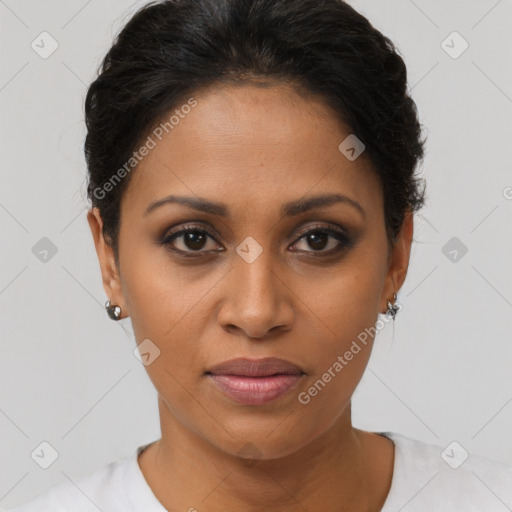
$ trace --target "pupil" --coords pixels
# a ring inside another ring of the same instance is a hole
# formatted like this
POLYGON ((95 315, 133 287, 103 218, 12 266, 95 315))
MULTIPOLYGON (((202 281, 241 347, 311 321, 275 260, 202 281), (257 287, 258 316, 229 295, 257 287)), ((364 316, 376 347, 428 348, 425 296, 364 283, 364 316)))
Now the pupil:
POLYGON ((317 249, 324 249, 327 244, 327 238, 328 238, 327 234, 319 232, 315 232, 317 233, 313 233, 308 236, 308 242, 312 248, 317 249))
POLYGON ((199 232, 193 231, 195 232, 190 232, 185 234, 185 243, 189 249, 201 249, 204 244, 205 239, 205 235, 199 232))

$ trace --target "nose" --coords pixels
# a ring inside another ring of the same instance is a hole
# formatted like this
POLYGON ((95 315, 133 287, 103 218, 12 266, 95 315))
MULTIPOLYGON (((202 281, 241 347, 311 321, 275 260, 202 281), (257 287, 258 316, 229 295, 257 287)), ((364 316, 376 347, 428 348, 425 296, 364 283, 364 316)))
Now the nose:
POLYGON ((223 298, 218 315, 219 325, 230 332, 237 332, 249 338, 261 339, 266 338, 277 331, 285 331, 291 328, 294 314, 292 302, 293 294, 282 271, 277 264, 272 262, 272 256, 269 251, 263 251, 255 260, 250 263, 237 256, 233 267, 224 280, 222 292, 223 298))

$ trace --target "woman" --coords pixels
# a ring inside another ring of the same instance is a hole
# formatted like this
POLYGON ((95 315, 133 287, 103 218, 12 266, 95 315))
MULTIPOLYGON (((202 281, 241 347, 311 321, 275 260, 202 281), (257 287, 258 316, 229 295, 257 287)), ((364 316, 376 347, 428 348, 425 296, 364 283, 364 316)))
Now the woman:
POLYGON ((197 511, 500 511, 512 506, 512 469, 475 455, 467 459, 457 445, 441 458, 441 449, 394 433, 364 431, 351 426, 351 399, 369 359, 378 323, 393 321, 401 308, 396 296, 406 277, 413 234, 413 215, 425 202, 425 189, 414 172, 425 151, 415 105, 407 93, 406 67, 391 42, 342 0, 177 0, 154 2, 140 9, 120 32, 86 98, 88 190, 92 206, 87 216, 100 264, 110 319, 130 318, 144 366, 159 395, 161 438, 75 482, 58 485, 21 507, 18 512, 50 510, 197 511))

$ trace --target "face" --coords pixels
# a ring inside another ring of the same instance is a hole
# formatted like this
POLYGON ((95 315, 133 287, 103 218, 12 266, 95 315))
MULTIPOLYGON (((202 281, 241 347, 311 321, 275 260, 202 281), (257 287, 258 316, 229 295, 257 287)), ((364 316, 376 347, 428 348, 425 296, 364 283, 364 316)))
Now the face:
POLYGON ((364 153, 352 162, 337 147, 350 133, 320 99, 298 95, 288 85, 276 85, 265 88, 248 85, 202 90, 193 95, 196 106, 180 110, 179 122, 161 140, 153 134, 155 145, 137 166, 122 200, 119 245, 119 268, 115 267, 113 254, 101 235, 101 219, 96 209, 89 213, 89 222, 94 236, 107 295, 131 320, 138 345, 145 340, 152 362, 145 367, 159 394, 163 432, 166 421, 178 423, 227 453, 236 454, 245 443, 253 443, 262 458, 273 458, 292 453, 335 428, 349 412, 350 399, 366 367, 373 340, 371 334, 363 344, 361 333, 368 332, 402 284, 407 270, 413 223, 408 214, 395 246, 388 245, 384 221, 384 203, 379 181, 364 153), (272 399, 255 403, 226 394, 207 371, 219 363, 236 358, 278 357, 294 364, 302 371, 300 378, 283 378, 284 393, 272 399), (177 201, 161 201, 172 195, 177 201))

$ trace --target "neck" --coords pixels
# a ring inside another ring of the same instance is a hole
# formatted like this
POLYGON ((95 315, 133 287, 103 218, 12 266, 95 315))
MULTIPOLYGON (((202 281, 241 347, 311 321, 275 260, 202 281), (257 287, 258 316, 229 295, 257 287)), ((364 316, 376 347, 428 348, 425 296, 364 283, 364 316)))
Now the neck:
POLYGON ((244 459, 221 450, 187 428, 172 414, 160 398, 159 402, 162 437, 140 455, 139 464, 145 477, 157 498, 169 510, 182 510, 219 512, 272 510, 276 512, 313 510, 370 512, 380 510, 389 489, 392 472, 392 442, 382 437, 352 428, 350 404, 332 427, 323 434, 289 455, 271 459, 244 459))

